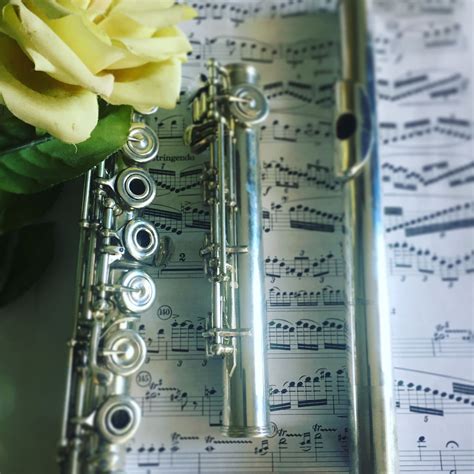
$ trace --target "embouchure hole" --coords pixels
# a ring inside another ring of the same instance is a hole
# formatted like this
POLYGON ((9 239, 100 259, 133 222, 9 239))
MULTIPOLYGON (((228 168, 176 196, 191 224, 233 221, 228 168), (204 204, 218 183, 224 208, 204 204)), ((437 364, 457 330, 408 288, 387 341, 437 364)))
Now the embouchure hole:
POLYGON ((150 232, 142 229, 138 231, 136 236, 136 240, 139 246, 143 248, 148 248, 152 242, 152 238, 150 232))
POLYGON ((142 179, 138 178, 134 178, 130 180, 129 184, 129 188, 132 193, 137 196, 143 196, 145 193, 147 188, 145 183, 142 179))
POLYGON ((353 113, 344 113, 338 117, 336 124, 336 135, 339 140, 344 140, 349 138, 355 134, 357 127, 357 120, 353 113))
POLYGON ((120 431, 126 429, 130 424, 132 420, 131 415, 129 411, 124 409, 117 409, 112 413, 111 417, 111 421, 112 427, 116 430, 120 431))

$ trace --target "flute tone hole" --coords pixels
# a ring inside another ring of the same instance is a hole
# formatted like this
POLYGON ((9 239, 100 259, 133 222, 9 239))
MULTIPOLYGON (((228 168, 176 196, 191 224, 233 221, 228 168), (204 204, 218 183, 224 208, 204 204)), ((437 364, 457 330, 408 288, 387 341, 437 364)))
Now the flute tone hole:
POLYGON ((129 187, 130 191, 136 196, 142 196, 146 193, 147 189, 147 187, 143 179, 138 178, 134 178, 130 180, 129 187))
POLYGON ((111 415, 110 419, 113 429, 117 431, 122 431, 126 429, 130 424, 132 420, 131 414, 129 410, 123 409, 116 409, 111 415))
POLYGON ((148 248, 150 245, 152 241, 152 237, 150 233, 146 230, 142 229, 137 232, 136 236, 136 240, 139 246, 143 248, 148 248))
POLYGON ((344 113, 338 117, 336 124, 336 135, 339 140, 345 140, 351 137, 356 133, 357 127, 357 120, 354 114, 350 113, 344 113))

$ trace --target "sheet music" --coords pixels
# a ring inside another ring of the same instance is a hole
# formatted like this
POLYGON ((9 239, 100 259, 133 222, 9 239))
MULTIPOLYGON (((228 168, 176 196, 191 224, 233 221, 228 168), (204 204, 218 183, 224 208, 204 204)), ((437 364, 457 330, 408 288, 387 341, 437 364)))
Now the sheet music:
MULTIPOLYGON (((179 107, 172 112, 160 111, 151 119, 161 140, 160 159, 150 168, 158 187, 157 199, 146 215, 161 232, 174 240, 175 252, 169 265, 156 276, 158 303, 144 318, 140 329, 148 345, 148 361, 136 378, 133 391, 144 411, 139 433, 128 447, 127 473, 349 472, 346 372, 346 336, 344 290, 342 190, 333 175, 332 119, 333 113, 332 85, 338 73, 337 19, 331 14, 337 1, 318 0, 199 2, 192 3, 200 15, 186 27, 194 48, 184 69, 184 89, 179 107), (182 142, 183 131, 190 121, 188 103, 210 56, 225 62, 247 61, 258 66, 272 112, 261 128, 261 154, 263 165, 263 216, 270 365, 272 436, 262 440, 223 438, 220 434, 222 396, 220 360, 206 360, 202 334, 210 307, 210 290, 198 252, 209 224, 209 210, 202 204, 199 177, 208 157, 192 155, 182 142)), ((384 198, 384 215, 390 283, 392 320, 396 402, 402 472, 474 472, 474 353, 472 284, 474 273, 474 163, 472 142, 473 6, 471 0, 377 0, 369 12, 376 26, 374 42, 378 79, 379 135, 384 198)))

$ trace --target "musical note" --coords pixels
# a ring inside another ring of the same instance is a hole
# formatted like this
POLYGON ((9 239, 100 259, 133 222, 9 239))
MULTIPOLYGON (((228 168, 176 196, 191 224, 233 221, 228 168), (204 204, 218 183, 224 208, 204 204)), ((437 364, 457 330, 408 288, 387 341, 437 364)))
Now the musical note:
POLYGON ((171 207, 167 209, 163 208, 150 207, 144 210, 144 214, 150 222, 154 223, 157 228, 162 231, 168 233, 174 233, 180 236, 185 229, 192 231, 198 231, 209 230, 210 226, 209 215, 209 211, 198 206, 182 205, 180 209, 173 208, 171 207))
POLYGON ((344 291, 327 286, 317 291, 308 291, 304 290, 296 291, 283 291, 276 287, 270 288, 267 300, 267 307, 269 311, 314 311, 320 309, 329 310, 336 309, 345 305, 344 291))
POLYGON ((319 415, 330 414, 343 417, 347 416, 348 410, 348 397, 346 389, 346 375, 344 369, 339 369, 334 373, 326 369, 317 369, 314 375, 308 376, 304 375, 293 381, 287 381, 279 388, 272 385, 270 388, 270 411, 282 414, 288 410, 293 410, 300 414, 319 415))
POLYGON ((253 38, 240 36, 223 36, 207 37, 201 40, 190 40, 193 48, 188 55, 189 66, 202 67, 203 60, 214 58, 223 62, 238 61, 260 64, 271 64, 278 60, 284 60, 290 67, 295 68, 309 61, 315 61, 318 65, 327 64, 334 60, 336 51, 336 42, 331 40, 320 40, 308 39, 285 43, 273 44, 253 38))
POLYGON ((340 276, 344 274, 344 263, 341 258, 336 258, 330 253, 326 255, 318 258, 310 258, 307 256, 297 256, 290 259, 275 257, 267 257, 265 260, 265 267, 266 275, 274 280, 278 278, 292 277, 297 278, 309 277, 316 278, 335 276, 340 276))
POLYGON ((443 117, 437 117, 434 121, 430 118, 421 118, 400 123, 383 121, 379 122, 380 136, 382 144, 398 148, 403 147, 424 147, 422 148, 455 146, 472 139, 472 121, 458 118, 453 116, 443 117))
POLYGON ((452 188, 458 188, 462 186, 471 185, 474 183, 474 161, 468 159, 465 163, 458 165, 450 162, 444 159, 438 161, 421 165, 420 169, 403 165, 396 165, 389 162, 382 163, 382 178, 383 182, 392 184, 394 189, 404 191, 414 192, 428 188, 438 184, 445 184, 452 188))
POLYGON ((390 214, 391 210, 386 209, 386 216, 391 217, 386 220, 390 223, 386 228, 386 232, 390 233, 404 229, 405 237, 412 237, 426 234, 437 233, 442 233, 455 230, 474 227, 474 207, 472 203, 467 202, 429 213, 422 211, 416 212, 416 214, 409 217, 402 214, 396 215, 390 214))
POLYGON ((230 20, 235 28, 251 19, 262 17, 280 18, 301 16, 318 11, 333 11, 338 3, 334 0, 295 0, 281 1, 276 4, 272 2, 228 1, 225 2, 217 0, 203 3, 197 2, 191 3, 191 6, 197 10, 197 15, 194 20, 198 25, 204 22, 215 21, 226 19, 230 20))
POLYGON ((390 271, 392 275, 400 275, 404 277, 411 276, 422 276, 425 280, 431 276, 438 276, 442 281, 449 282, 453 282, 458 281, 461 276, 465 276, 474 275, 474 250, 463 255, 452 257, 439 256, 435 253, 428 249, 421 249, 409 244, 405 242, 401 243, 396 243, 389 244, 390 256, 390 271))
POLYGON ((323 353, 325 357, 346 357, 345 352, 347 345, 346 337, 347 337, 345 324, 342 320, 335 318, 329 318, 320 323, 310 319, 300 319, 294 323, 281 319, 273 319, 268 322, 269 352, 270 358, 285 357, 314 357, 316 354, 323 353))
POLYGON ((343 221, 343 215, 326 212, 306 206, 302 204, 292 205, 285 205, 272 203, 271 210, 263 210, 263 228, 265 233, 278 230, 301 229, 301 230, 328 233, 334 233, 337 231, 342 231, 343 221))
POLYGON ((168 190, 169 192, 177 194, 194 189, 199 188, 201 184, 201 178, 203 171, 202 166, 192 166, 181 171, 177 171, 168 169, 152 168, 148 170, 152 176, 158 189, 168 190))
POLYGON ((394 337, 392 342, 394 355, 398 358, 454 358, 458 359, 463 358, 471 359, 474 355, 474 334, 472 329, 452 328, 449 322, 441 324, 437 325, 435 331, 431 337, 394 337))
POLYGON ((396 64, 408 59, 416 55, 433 55, 448 51, 453 52, 462 51, 466 46, 467 41, 461 24, 458 21, 442 20, 437 19, 437 21, 422 21, 411 23, 407 27, 403 27, 396 23, 382 35, 376 35, 374 41, 378 60, 382 63, 386 61, 396 64))
POLYGON ((464 0, 398 0, 397 2, 393 2, 390 0, 376 0, 376 6, 385 12, 389 12, 393 15, 404 17, 406 16, 423 15, 442 15, 446 16, 451 15, 457 11, 464 2, 464 0))
POLYGON ((418 104, 426 103, 431 105, 439 101, 445 102, 453 97, 457 98, 466 91, 468 83, 468 79, 461 74, 454 72, 433 70, 435 71, 422 71, 393 79, 378 79, 377 84, 378 96, 380 100, 385 100, 393 102, 406 102, 411 101, 418 104))
POLYGON ((333 170, 329 167, 321 165, 318 163, 309 163, 304 167, 296 168, 288 166, 285 162, 285 158, 281 157, 279 161, 263 162, 262 182, 263 186, 280 188, 286 191, 294 189, 298 189, 307 187, 312 188, 338 192, 341 190, 341 181, 335 178, 333 170))
POLYGON ((334 97, 333 90, 336 77, 329 77, 323 76, 315 83, 308 83, 292 80, 285 81, 277 80, 270 83, 263 84, 263 90, 270 104, 270 107, 291 108, 297 107, 302 105, 313 104, 323 107, 330 107, 334 105, 334 97))
POLYGON ((397 412, 405 414, 421 414, 437 416, 468 414, 474 413, 474 399, 458 394, 427 387, 420 384, 408 383, 402 380, 396 381, 395 400, 397 412))

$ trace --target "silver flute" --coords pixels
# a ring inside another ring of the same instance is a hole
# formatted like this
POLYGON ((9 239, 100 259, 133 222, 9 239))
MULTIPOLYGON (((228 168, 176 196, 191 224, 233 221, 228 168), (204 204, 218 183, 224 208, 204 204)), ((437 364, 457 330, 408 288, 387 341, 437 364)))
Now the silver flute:
POLYGON ((264 265, 261 218, 262 214, 258 133, 256 125, 268 116, 268 103, 258 87, 259 75, 253 66, 241 64, 221 65, 214 60, 209 60, 207 70, 207 82, 198 92, 192 103, 193 124, 185 131, 185 140, 196 154, 209 149, 210 163, 203 176, 203 199, 210 208, 210 233, 206 237, 201 253, 205 263, 206 272, 212 284, 212 311, 204 334, 208 357, 223 357, 223 433, 232 437, 258 437, 270 434, 266 345, 267 347, 264 275, 264 265))
POLYGON ((399 470, 391 355, 390 319, 388 302, 381 205, 381 184, 376 142, 375 92, 375 76, 365 0, 341 0, 339 6, 342 69, 342 79, 336 83, 336 112, 335 116, 336 148, 336 174, 344 181, 346 235, 345 239, 346 283, 350 355, 348 365, 351 406, 351 457, 353 472, 359 474, 397 474, 399 470))
POLYGON ((154 159, 158 151, 158 139, 154 131, 141 120, 141 116, 135 114, 127 142, 123 149, 98 165, 85 175, 81 218, 77 278, 78 288, 75 305, 75 320, 72 338, 69 342, 67 381, 59 453, 60 468, 63 474, 107 473, 124 472, 124 444, 134 436, 140 423, 141 408, 129 394, 131 378, 139 369, 146 359, 146 344, 136 329, 141 314, 152 306, 156 292, 155 285, 145 268, 158 264, 164 247, 154 226, 140 217, 140 211, 152 202, 156 193, 154 180, 140 165, 154 159))

